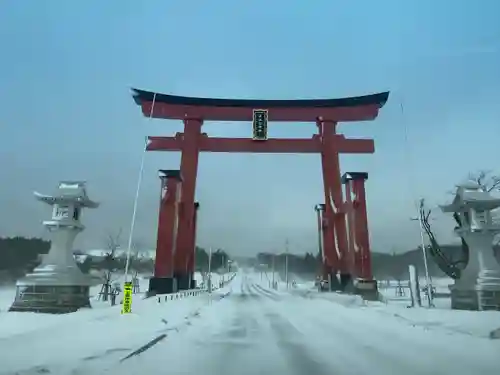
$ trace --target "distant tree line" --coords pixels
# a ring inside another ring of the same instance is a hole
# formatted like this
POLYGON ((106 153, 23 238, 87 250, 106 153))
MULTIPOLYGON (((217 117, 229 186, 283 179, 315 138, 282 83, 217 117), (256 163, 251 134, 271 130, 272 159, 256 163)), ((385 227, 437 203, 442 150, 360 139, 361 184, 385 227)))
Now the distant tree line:
MULTIPOLYGON (((102 257, 87 257, 84 263, 80 263, 85 272, 89 269, 103 269, 113 272, 125 269, 126 263, 126 255, 122 253, 118 255, 116 251, 108 251, 102 257)), ((139 252, 132 252, 130 259, 130 269, 140 273, 152 273, 154 269, 154 262, 149 253, 139 252)), ((208 271, 209 253, 204 249, 200 247, 196 247, 195 254, 195 271, 202 272, 208 271)), ((220 249, 212 253, 211 260, 211 270, 214 271, 224 266, 230 258, 225 251, 220 249)), ((83 257, 85 252, 79 252, 83 257)))
MULTIPOLYGON (((380 279, 384 278, 403 279, 407 278, 409 265, 415 265, 421 275, 423 275, 425 268, 423 255, 421 247, 404 253, 393 254, 383 253, 372 253, 372 265, 375 277, 380 279)), ((461 245, 440 245, 441 249, 448 259, 452 261, 457 260, 457 256, 461 256, 461 245)), ((428 267, 430 276, 435 277, 445 277, 446 275, 442 272, 434 261, 428 250, 427 251, 428 267)), ((498 262, 500 262, 500 246, 496 245, 491 248, 498 262)))
MULTIPOLYGON (((217 249, 216 251, 212 252, 211 256, 210 267, 212 271, 215 271, 226 266, 231 258, 229 256, 225 251, 221 249, 217 249)), ((209 267, 209 252, 203 248, 197 246, 195 253, 195 270, 199 272, 207 272, 209 267)))
POLYGON ((287 256, 288 256, 288 271, 291 273, 299 275, 309 275, 316 274, 320 268, 320 259, 318 255, 316 256, 308 252, 304 255, 300 255, 288 253, 289 254, 283 253, 277 254, 261 252, 256 256, 253 266, 259 268, 265 268, 270 270, 274 267, 275 270, 281 272, 286 268, 287 256))
MULTIPOLYGON (((39 238, 9 237, 11 238, 0 238, 0 280, 11 279, 16 279, 33 270, 41 261, 43 255, 48 253, 50 242, 39 238)), ((423 273, 424 267, 421 249, 416 249, 403 253, 372 253, 372 260, 373 271, 376 278, 383 279, 391 278, 396 279, 406 278, 409 264, 413 264, 423 273)), ((86 273, 93 269, 114 272, 125 270, 126 257, 110 250, 101 257, 89 256, 80 251, 75 251, 77 262, 81 270, 86 273)), ((320 269, 320 257, 311 253, 307 253, 304 255, 288 254, 288 271, 297 275, 316 275, 320 269)), ((249 266, 264 267, 269 271, 274 266, 275 270, 281 272, 285 269, 286 259, 286 253, 276 254, 262 252, 248 261, 249 266)), ((154 269, 154 260, 147 254, 135 251, 131 257, 130 267, 133 272, 152 274, 154 269)), ((196 272, 208 272, 208 265, 209 253, 201 247, 196 247, 195 262, 196 272)), ((212 253, 211 268, 213 272, 228 264, 229 256, 224 250, 218 249, 212 253)), ((452 259, 455 254, 460 254, 458 245, 441 245, 442 250, 452 259)), ((428 262, 430 275, 436 277, 444 275, 429 255, 428 262)), ((494 251, 500 263, 500 247, 495 245, 494 251)))
MULTIPOLYGON (((408 274, 408 265, 415 265, 422 275, 425 268, 421 247, 402 253, 384 253, 372 252, 372 268, 375 278, 382 279, 406 279, 408 274)), ((304 276, 317 275, 320 270, 320 257, 307 252, 305 255, 288 254, 288 269, 290 273, 304 276)), ((273 257, 274 259, 274 267, 276 271, 281 273, 285 269, 286 259, 286 254, 259 253, 255 259, 246 262, 251 266, 261 269, 271 270, 273 266, 273 257)), ((442 250, 450 260, 455 260, 456 256, 461 254, 460 245, 441 245, 442 250)), ((427 251, 429 274, 434 277, 442 277, 446 276, 439 268, 427 251)), ((493 248, 497 260, 500 262, 500 246, 496 244, 493 248)))
POLYGON ((7 279, 16 278, 23 275, 27 272, 32 271, 40 262, 42 254, 47 254, 50 247, 50 242, 39 238, 26 238, 17 236, 15 237, 0 237, 0 279, 7 279))
MULTIPOLYGON (((40 264, 43 255, 47 254, 50 248, 50 242, 39 238, 11 237, 0 237, 0 280, 14 280, 22 276, 31 271, 40 264)), ((109 240, 107 244, 107 249, 103 251, 103 256, 90 256, 79 250, 74 251, 75 259, 82 272, 87 273, 92 269, 105 271, 111 273, 125 269, 126 257, 123 253, 118 254, 117 250, 119 249, 118 236, 110 236, 109 240)), ((154 262, 149 253, 138 251, 133 251, 130 261, 130 268, 133 272, 144 273, 153 273, 154 269, 154 262)), ((206 250, 200 247, 196 247, 195 260, 195 265, 196 271, 206 272, 208 270, 209 254, 206 250)), ((212 253, 211 262, 211 269, 214 271, 226 265, 230 257, 224 250, 218 249, 212 253)))

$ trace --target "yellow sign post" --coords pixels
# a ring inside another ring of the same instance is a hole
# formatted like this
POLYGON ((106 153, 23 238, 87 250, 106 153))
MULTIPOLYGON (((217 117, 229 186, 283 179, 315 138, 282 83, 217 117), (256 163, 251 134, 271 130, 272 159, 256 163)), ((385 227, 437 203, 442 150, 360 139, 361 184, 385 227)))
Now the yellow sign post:
POLYGON ((122 314, 126 314, 131 313, 132 301, 132 293, 133 287, 132 282, 125 282, 124 285, 124 294, 122 308, 121 312, 122 314))

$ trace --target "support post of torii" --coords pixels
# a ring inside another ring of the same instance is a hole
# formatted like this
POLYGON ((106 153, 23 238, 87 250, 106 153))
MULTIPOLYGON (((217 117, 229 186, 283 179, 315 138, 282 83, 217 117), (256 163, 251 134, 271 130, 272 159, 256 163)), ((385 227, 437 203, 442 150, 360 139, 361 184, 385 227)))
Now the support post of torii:
POLYGON ((178 231, 174 260, 175 268, 174 273, 177 280, 179 289, 189 288, 192 280, 192 267, 195 248, 195 200, 196 181, 199 152, 293 153, 316 153, 321 155, 325 195, 325 206, 323 236, 324 276, 340 274, 342 286, 346 287, 351 282, 351 275, 346 260, 348 246, 339 162, 338 158, 340 153, 366 154, 374 152, 374 141, 367 139, 346 139, 342 134, 336 134, 336 127, 339 122, 361 121, 373 121, 388 98, 389 92, 350 98, 307 100, 253 100, 198 98, 168 95, 134 89, 134 98, 145 116, 156 118, 183 120, 184 124, 184 131, 172 137, 149 137, 148 151, 181 151, 181 174, 183 178, 178 231), (309 139, 267 139, 267 134, 261 139, 243 138, 213 138, 201 132, 203 121, 252 121, 256 111, 266 112, 266 121, 275 122, 315 122, 318 126, 318 133, 309 139))
POLYGON ((181 196, 181 208, 179 216, 178 239, 175 256, 175 266, 174 275, 177 281, 177 286, 179 290, 185 290, 190 288, 193 280, 193 274, 189 268, 189 261, 192 256, 194 259, 195 245, 194 240, 195 226, 195 199, 196 181, 198 169, 199 147, 203 119, 196 119, 186 118, 184 121, 184 131, 182 139, 181 165, 180 169, 183 180, 181 196))
POLYGON ((179 207, 181 200, 182 179, 180 170, 160 170, 159 175, 161 183, 161 188, 158 223, 157 242, 155 260, 154 276, 149 280, 149 294, 163 294, 176 292, 177 288, 177 281, 174 276, 174 259, 176 247, 178 228, 179 207))
POLYGON ((188 271, 191 277, 191 283, 190 288, 195 290, 196 286, 196 280, 194 279, 195 267, 196 240, 197 228, 197 218, 199 207, 199 202, 195 202, 194 206, 193 215, 193 219, 192 234, 191 239, 192 243, 190 245, 189 249, 193 248, 195 250, 189 253, 188 264, 188 271))
POLYGON ((342 183, 345 184, 346 198, 346 209, 348 213, 348 228, 349 242, 348 257, 353 271, 352 273, 356 278, 354 284, 354 289, 355 293, 362 295, 365 299, 378 300, 378 293, 377 284, 373 277, 371 261, 371 249, 370 249, 366 201, 365 183, 368 178, 368 173, 362 172, 347 172, 342 177, 342 183))

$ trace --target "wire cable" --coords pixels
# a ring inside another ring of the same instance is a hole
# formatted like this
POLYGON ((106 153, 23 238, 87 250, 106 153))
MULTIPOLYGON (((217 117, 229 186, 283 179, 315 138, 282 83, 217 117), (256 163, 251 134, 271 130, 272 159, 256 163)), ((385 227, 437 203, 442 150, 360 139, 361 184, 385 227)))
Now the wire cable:
MULTIPOLYGON (((140 193, 140 189, 142 184, 143 173, 145 160, 146 151, 147 151, 148 138, 146 136, 144 149, 142 154, 138 180, 134 202, 132 215, 129 234, 128 240, 127 251, 126 263, 125 268, 125 282, 129 281, 128 280, 128 275, 130 264, 132 243, 135 226, 137 210, 139 197, 140 193)), ((148 120, 149 122, 152 118, 156 99, 156 93, 154 93, 152 104, 148 120)))
POLYGON ((433 307, 432 294, 432 281, 430 277, 427 258, 427 254, 424 239, 424 223, 422 222, 422 218, 420 214, 420 208, 424 202, 420 199, 420 205, 418 202, 413 176, 414 169, 413 168, 413 161, 411 157, 411 150, 409 140, 408 123, 406 120, 404 110, 403 98, 401 97, 400 106, 402 120, 404 125, 405 139, 405 153, 408 170, 408 179, 410 194, 414 200, 415 208, 420 227, 420 231, 421 245, 425 271, 427 289, 428 291, 427 295, 429 307, 433 307))

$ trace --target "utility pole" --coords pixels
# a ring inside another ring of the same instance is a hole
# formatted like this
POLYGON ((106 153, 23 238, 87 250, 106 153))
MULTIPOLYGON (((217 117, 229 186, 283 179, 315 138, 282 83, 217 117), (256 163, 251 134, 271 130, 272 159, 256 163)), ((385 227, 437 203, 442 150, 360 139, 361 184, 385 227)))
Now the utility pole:
POLYGON ((421 240, 421 244, 423 255, 424 265, 426 276, 427 292, 428 302, 429 308, 435 306, 433 305, 432 284, 431 279, 429 274, 427 256, 425 245, 424 236, 423 232, 424 232, 422 220, 422 219, 419 215, 420 232, 421 240))
POLYGON ((286 286, 287 290, 289 286, 288 269, 288 259, 289 243, 288 239, 286 239, 285 244, 285 272, 286 286))
POLYGON ((222 255, 222 269, 223 267, 222 273, 223 271, 222 276, 222 281, 224 284, 224 277, 227 270, 226 267, 226 259, 224 255, 222 255))
POLYGON ((210 246, 209 250, 208 265, 208 291, 211 295, 212 289, 211 270, 211 263, 212 253, 212 249, 210 246))
POLYGON ((272 288, 275 289, 275 255, 273 252, 272 265, 272 288))
MULTIPOLYGON (((429 309, 434 306, 433 302, 432 287, 432 282, 429 274, 427 256, 425 245, 424 234, 423 221, 422 223, 423 218, 422 217, 419 208, 418 212, 418 216, 415 218, 411 218, 412 221, 419 221, 420 229, 421 248, 422 250, 424 265, 426 278, 427 290, 427 297, 429 309)), ((420 207, 423 207, 423 199, 420 202, 420 207)))

